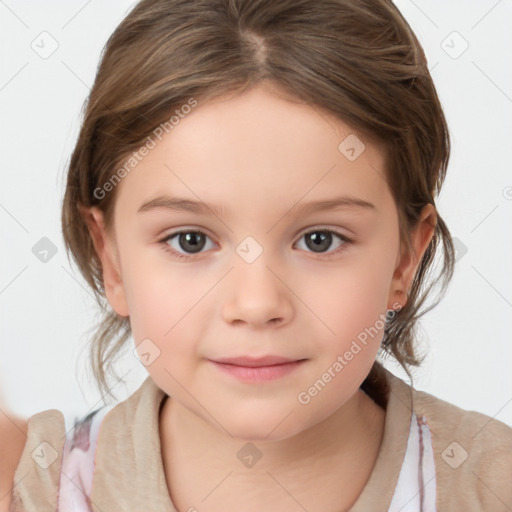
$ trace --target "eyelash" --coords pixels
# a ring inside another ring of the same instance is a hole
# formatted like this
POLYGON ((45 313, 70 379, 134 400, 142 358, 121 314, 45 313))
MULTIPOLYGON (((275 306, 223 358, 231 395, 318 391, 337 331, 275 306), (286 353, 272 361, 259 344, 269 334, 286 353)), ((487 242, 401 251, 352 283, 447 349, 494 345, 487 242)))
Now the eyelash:
MULTIPOLYGON (((321 232, 324 233, 330 233, 335 235, 341 239, 344 243, 332 252, 322 253, 311 253, 320 255, 324 259, 329 259, 336 256, 345 250, 347 246, 353 243, 354 241, 345 235, 333 230, 324 228, 315 228, 302 234, 299 240, 308 234, 321 232)), ((170 247, 167 242, 176 236, 185 233, 198 233, 207 236, 206 234, 198 230, 189 229, 187 230, 183 230, 168 234, 158 242, 163 245, 163 250, 180 260, 189 260, 200 253, 186 255, 175 250, 170 247)))

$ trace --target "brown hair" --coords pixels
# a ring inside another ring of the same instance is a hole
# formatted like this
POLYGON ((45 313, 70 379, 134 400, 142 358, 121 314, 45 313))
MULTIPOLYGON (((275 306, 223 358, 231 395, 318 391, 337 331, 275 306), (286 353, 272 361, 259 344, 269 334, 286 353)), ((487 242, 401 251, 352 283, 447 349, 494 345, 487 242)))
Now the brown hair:
MULTIPOLYGON (((332 114, 349 125, 362 140, 375 141, 385 147, 387 180, 399 212, 399 229, 402 249, 411 250, 409 234, 417 222, 421 209, 438 195, 444 180, 450 152, 448 127, 429 71, 423 49, 407 22, 390 0, 143 0, 137 3, 109 38, 102 53, 94 84, 83 108, 84 117, 78 139, 70 160, 62 212, 62 230, 67 253, 71 252, 79 269, 94 292, 102 314, 91 343, 90 362, 100 391, 109 393, 106 378, 111 371, 114 360, 131 334, 129 319, 118 316, 109 306, 105 298, 101 264, 78 206, 98 206, 104 213, 107 230, 111 227, 116 188, 100 199, 95 191, 103 187, 130 156, 141 147, 157 126, 168 121, 172 113, 192 98, 200 104, 228 93, 237 94, 265 80, 298 101, 332 114)), ((452 276, 455 256, 451 236, 442 218, 438 215, 434 235, 422 258, 411 287, 406 305, 387 321, 379 356, 394 356, 412 380, 409 367, 422 364, 415 346, 417 319, 438 304, 452 276), (442 244, 443 262, 438 275, 427 278, 439 245, 442 244), (442 281, 441 295, 429 308, 419 311, 433 288, 442 281)), ((372 391, 378 402, 383 403, 383 369, 378 357, 361 388, 372 391)))

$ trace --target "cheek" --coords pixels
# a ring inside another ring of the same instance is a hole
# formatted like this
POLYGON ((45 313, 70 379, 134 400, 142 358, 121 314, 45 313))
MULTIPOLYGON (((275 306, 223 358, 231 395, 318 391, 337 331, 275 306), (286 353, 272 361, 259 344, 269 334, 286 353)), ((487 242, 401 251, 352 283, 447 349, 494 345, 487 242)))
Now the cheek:
POLYGON ((323 326, 315 330, 319 334, 316 350, 317 363, 314 370, 314 375, 301 389, 301 394, 297 396, 298 402, 303 405, 314 404, 315 414, 326 417, 355 393, 368 374, 376 358, 384 333, 389 285, 392 272, 390 265, 384 260, 369 262, 363 256, 351 265, 348 265, 332 276, 328 285, 329 292, 323 295, 323 300, 316 303, 320 316, 329 329, 323 326))
MULTIPOLYGON (((336 378, 331 377, 333 384, 328 386, 331 391, 324 394, 319 403, 325 400, 341 398, 353 384, 355 390, 366 376, 374 362, 384 334, 389 290, 394 268, 394 253, 383 245, 377 245, 357 253, 357 257, 346 259, 336 272, 331 272, 328 280, 324 279, 323 285, 325 293, 321 294, 317 287, 315 296, 322 299, 316 302, 315 310, 326 325, 316 330, 320 339, 317 349, 318 356, 322 362, 324 373, 330 370, 331 376, 335 374, 336 378)), ((324 374, 325 379, 319 375, 322 381, 329 381, 329 374, 324 374)))
POLYGON ((317 297, 321 298, 318 304, 318 309, 322 312, 319 316, 325 318, 325 323, 338 335, 345 339, 349 336, 354 336, 362 330, 373 325, 379 319, 380 315, 386 313, 390 285, 393 271, 390 265, 383 259, 372 259, 360 256, 348 265, 340 267, 339 271, 332 273, 329 278, 324 284, 324 294, 316 293, 317 297))
POLYGON ((180 386, 174 386, 175 382, 184 382, 193 369, 198 340, 202 338, 200 330, 202 324, 197 317, 199 310, 197 303, 205 292, 194 287, 194 281, 184 279, 175 268, 164 272, 154 265, 143 268, 142 262, 131 272, 129 283, 125 285, 129 309, 132 334, 140 359, 155 382, 169 394, 179 395, 180 386), (144 360, 143 353, 150 353, 149 359, 144 360))
POLYGON ((196 340, 201 339, 200 329, 203 322, 198 317, 201 313, 201 298, 206 295, 211 285, 185 270, 183 266, 166 262, 165 254, 138 259, 124 269, 124 283, 127 301, 130 313, 130 320, 132 335, 136 345, 149 338, 158 348, 160 352, 159 365, 171 368, 173 362, 181 359, 195 349, 196 340))
MULTIPOLYGON (((157 247, 138 249, 134 247, 126 247, 127 252, 133 257, 127 257, 123 266, 123 280, 130 313, 130 319, 133 324, 132 329, 147 329, 161 337, 175 325, 200 298, 204 293, 205 285, 186 270, 186 265, 177 264, 167 259, 165 251, 157 247)), ((141 332, 142 337, 148 334, 141 332)))

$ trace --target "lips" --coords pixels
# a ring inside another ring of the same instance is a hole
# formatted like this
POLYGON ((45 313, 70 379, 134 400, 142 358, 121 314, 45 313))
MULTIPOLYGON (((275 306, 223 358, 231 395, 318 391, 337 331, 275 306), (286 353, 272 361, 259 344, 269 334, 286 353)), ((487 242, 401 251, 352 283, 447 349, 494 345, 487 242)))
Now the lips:
POLYGON ((214 359, 211 361, 218 363, 226 364, 243 367, 266 367, 296 362, 303 359, 298 359, 290 358, 274 355, 268 355, 270 356, 258 357, 241 356, 229 358, 220 358, 214 359))
POLYGON ((219 371, 230 378, 234 378, 241 382, 252 384, 261 384, 285 377, 292 374, 305 363, 306 359, 296 359, 279 356, 267 356, 258 358, 243 356, 228 358, 221 358, 214 360, 209 360, 219 371))

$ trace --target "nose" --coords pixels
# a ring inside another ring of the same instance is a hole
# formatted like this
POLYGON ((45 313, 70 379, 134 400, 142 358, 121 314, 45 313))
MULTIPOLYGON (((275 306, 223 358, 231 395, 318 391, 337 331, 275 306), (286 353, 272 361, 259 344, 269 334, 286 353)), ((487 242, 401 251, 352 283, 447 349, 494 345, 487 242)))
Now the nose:
POLYGON ((234 267, 226 278, 224 301, 222 309, 224 320, 233 324, 246 324, 254 329, 269 325, 284 325, 291 320, 293 313, 293 305, 291 301, 293 294, 287 286, 285 277, 280 274, 265 257, 265 251, 256 261, 249 263, 241 259, 235 260, 234 267))

